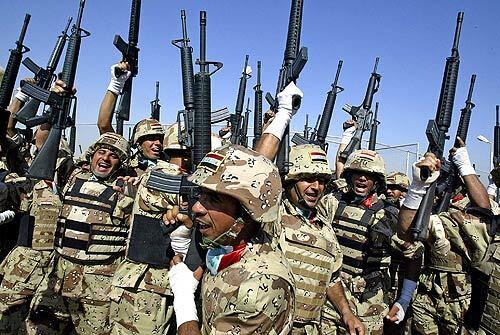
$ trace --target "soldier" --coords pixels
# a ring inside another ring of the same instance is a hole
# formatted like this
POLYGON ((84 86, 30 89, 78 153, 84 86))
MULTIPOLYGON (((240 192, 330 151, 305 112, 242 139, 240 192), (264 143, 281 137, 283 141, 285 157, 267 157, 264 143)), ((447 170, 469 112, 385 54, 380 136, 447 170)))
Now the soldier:
MULTIPOLYGON (((396 228, 398 212, 397 208, 379 198, 378 194, 384 192, 386 186, 384 161, 378 153, 368 150, 356 150, 347 158, 342 175, 349 187, 349 192, 340 196, 340 201, 337 208, 329 209, 334 213, 333 226, 343 254, 343 261, 341 277, 346 289, 347 299, 365 326, 368 334, 383 334, 384 316, 388 313, 391 296, 388 292, 390 287, 389 266, 391 262, 391 254, 396 251, 401 253, 409 260, 417 258, 421 255, 421 248, 417 245, 411 245, 396 238, 396 228)), ((341 318, 328 302, 324 309, 323 330, 325 334, 345 331, 339 326, 341 318)))
POLYGON ((123 257, 128 233, 128 220, 132 207, 133 199, 123 194, 116 181, 128 159, 129 153, 129 143, 120 135, 113 133, 105 133, 87 150, 87 159, 90 163, 90 172, 80 168, 74 171, 63 192, 62 208, 59 214, 54 242, 56 253, 48 274, 44 279, 37 292, 33 302, 30 318, 37 333, 37 324, 50 322, 53 317, 52 312, 57 312, 58 306, 53 306, 53 293, 62 296, 76 331, 85 334, 107 334, 111 329, 109 320, 110 304, 109 296, 111 289, 112 276, 123 257))
POLYGON ((342 253, 331 224, 334 212, 327 212, 322 209, 335 207, 338 202, 335 197, 329 195, 328 200, 323 197, 326 186, 332 176, 332 172, 329 167, 326 153, 317 145, 306 144, 291 147, 289 158, 290 164, 289 171, 284 180, 285 197, 281 205, 281 219, 274 227, 275 236, 291 267, 296 284, 296 307, 292 334, 321 334, 320 319, 322 307, 328 299, 341 313, 343 322, 352 334, 364 334, 364 328, 360 320, 354 316, 345 297, 344 290, 339 276, 342 263, 342 253), (322 199, 334 203, 329 206, 318 206, 322 199))
MULTIPOLYGON (((455 229, 457 225, 456 218, 470 207, 475 206, 490 210, 490 204, 486 190, 479 180, 470 162, 466 148, 461 140, 457 140, 454 147, 450 151, 453 164, 457 167, 458 172, 463 180, 468 197, 454 197, 448 211, 431 216, 429 223, 430 236, 427 241, 424 271, 420 277, 420 283, 412 305, 413 311, 413 328, 417 334, 453 334, 459 332, 463 322, 463 317, 469 305, 471 290, 469 272, 470 259, 463 241, 456 237, 458 233, 455 229)), ((402 230, 402 237, 408 239, 407 232, 422 198, 431 182, 437 179, 440 163, 433 154, 427 154, 425 158, 415 165, 412 182, 402 208, 400 216, 400 226, 402 230), (427 166, 434 174, 424 182, 420 180, 420 170, 421 166, 427 166)))
MULTIPOLYGON (((193 273, 175 256, 169 275, 170 283, 174 297, 174 306, 178 327, 178 334, 213 334, 217 333, 260 334, 287 334, 291 330, 295 300, 293 278, 284 256, 280 252, 273 249, 270 236, 262 230, 263 225, 273 224, 278 218, 282 187, 278 171, 272 162, 250 149, 239 146, 223 146, 207 154, 189 180, 201 188, 201 196, 192 208, 196 225, 203 237, 203 244, 208 248, 207 265, 202 281, 202 327, 200 332, 194 298, 194 293, 201 277, 200 267, 193 273)), ((175 209, 168 213, 169 217, 189 224, 189 217, 177 214, 175 209)))
POLYGON ((409 180, 405 173, 398 172, 392 172, 387 175, 386 179, 387 181, 387 188, 385 192, 386 200, 393 204, 398 208, 400 208, 405 196, 409 186, 409 180))
POLYGON ((185 173, 192 170, 191 161, 191 150, 187 147, 179 143, 179 123, 174 123, 167 128, 164 139, 163 144, 163 149, 166 155, 169 162, 176 165, 185 173))

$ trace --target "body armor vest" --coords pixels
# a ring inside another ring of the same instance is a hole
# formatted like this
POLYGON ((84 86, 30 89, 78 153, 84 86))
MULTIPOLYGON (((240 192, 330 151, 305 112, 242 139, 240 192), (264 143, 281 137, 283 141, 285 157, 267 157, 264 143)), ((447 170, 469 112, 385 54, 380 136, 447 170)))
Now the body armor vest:
POLYGON ((387 242, 394 233, 392 229, 385 220, 377 219, 375 214, 380 210, 384 209, 385 203, 380 200, 370 208, 366 208, 348 205, 345 201, 340 201, 334 217, 333 227, 341 248, 343 255, 343 259, 342 270, 352 276, 357 276, 379 270, 388 269, 390 262, 389 244, 387 242))
POLYGON ((279 245, 290 265, 295 279, 296 295, 296 305, 294 321, 299 322, 319 321, 322 307, 326 300, 326 291, 334 273, 341 268, 342 256, 333 229, 328 224, 324 224, 320 227, 311 223, 305 222, 305 218, 301 219, 298 214, 283 214, 281 220, 281 232, 279 240, 279 245))
POLYGON ((40 181, 34 185, 32 193, 31 206, 28 213, 23 215, 21 218, 17 244, 20 246, 29 247, 36 250, 45 251, 49 251, 54 250, 54 236, 57 224, 57 220, 62 204, 59 196, 48 182, 40 181))
POLYGON ((74 183, 66 193, 63 199, 63 206, 58 220, 55 243, 56 249, 63 257, 83 263, 97 263, 118 257, 124 253, 128 231, 124 218, 124 213, 114 213, 119 193, 110 186, 96 181, 90 181, 77 177, 74 183))

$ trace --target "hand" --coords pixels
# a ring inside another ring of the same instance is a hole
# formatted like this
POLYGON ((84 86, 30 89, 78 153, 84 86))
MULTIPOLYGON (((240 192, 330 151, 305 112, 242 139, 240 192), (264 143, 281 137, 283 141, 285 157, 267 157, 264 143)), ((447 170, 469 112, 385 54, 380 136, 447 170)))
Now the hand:
MULTIPOLYGON (((357 124, 354 120, 350 119, 343 123, 343 130, 345 130, 354 126, 355 128, 357 124)), ((346 106, 349 106, 349 110, 350 110, 351 106, 347 104, 342 108, 345 110, 346 106)))
POLYGON ((364 335, 365 333, 365 328, 363 324, 360 319, 356 317, 353 313, 349 311, 349 312, 343 314, 343 319, 344 325, 348 328, 349 332, 350 335, 364 335))
POLYGON ((180 209, 178 205, 174 206, 170 209, 165 212, 162 217, 163 223, 166 225, 176 224, 177 222, 181 222, 186 228, 190 229, 193 227, 193 223, 190 217, 187 215, 179 213, 180 209))
MULTIPOLYGON (((21 91, 21 87, 19 87, 16 89, 15 98, 18 100, 24 103, 26 103, 30 97, 26 94, 21 91)), ((34 78, 29 78, 29 77, 21 80, 21 86, 25 85, 24 84, 24 83, 28 83, 35 84, 36 82, 34 78)))
POLYGON ((413 181, 418 181, 426 185, 430 185, 433 181, 437 180, 441 166, 441 161, 433 153, 429 152, 424 155, 424 157, 417 162, 414 166, 412 171, 413 173, 413 181), (421 177, 421 169, 424 167, 428 168, 432 175, 424 181, 421 177))
POLYGON ((110 67, 111 72, 111 78, 107 90, 117 95, 120 94, 128 78, 130 77, 131 73, 129 65, 127 62, 122 61, 110 67))
POLYGON ((277 95, 278 105, 278 113, 281 111, 287 112, 289 116, 292 116, 295 111, 293 109, 293 98, 296 96, 303 97, 303 93, 292 81, 277 95))
POLYGON ((129 184, 133 186, 137 186, 139 184, 140 180, 140 178, 139 177, 131 176, 120 176, 116 179, 121 181, 125 184, 129 184))
POLYGON ((345 145, 349 144, 349 143, 353 137, 356 131, 356 123, 354 120, 350 119, 343 123, 343 129, 344 129, 341 140, 341 144, 345 144, 345 145))
POLYGON ((469 175, 475 175, 476 173, 474 168, 471 163, 465 144, 460 137, 457 137, 453 148, 451 148, 449 152, 450 152, 451 158, 454 164, 457 168, 459 172, 462 177, 469 175))
POLYGON ((57 94, 61 94, 67 92, 68 92, 72 95, 75 95, 77 91, 75 87, 73 87, 70 91, 68 88, 66 84, 66 83, 59 79, 57 79, 51 89, 51 91, 57 93, 57 94))
POLYGON ((405 314, 404 310, 398 302, 396 302, 392 307, 386 316, 386 319, 393 323, 398 324, 402 321, 404 320, 405 314))

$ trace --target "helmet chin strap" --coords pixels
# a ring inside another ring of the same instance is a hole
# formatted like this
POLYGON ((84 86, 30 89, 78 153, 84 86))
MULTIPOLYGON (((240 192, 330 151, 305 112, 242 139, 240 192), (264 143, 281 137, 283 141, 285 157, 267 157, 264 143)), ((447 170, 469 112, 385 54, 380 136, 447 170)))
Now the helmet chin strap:
POLYGON ((310 209, 310 207, 307 203, 303 197, 300 193, 297 186, 297 182, 296 184, 295 182, 293 188, 296 194, 298 201, 299 205, 305 208, 310 209))
POLYGON ((238 224, 244 224, 244 220, 239 216, 234 222, 232 226, 226 231, 214 239, 210 239, 206 237, 202 237, 202 241, 200 244, 201 247, 205 249, 221 248, 229 245, 226 244, 234 241, 241 231, 236 229, 238 224))

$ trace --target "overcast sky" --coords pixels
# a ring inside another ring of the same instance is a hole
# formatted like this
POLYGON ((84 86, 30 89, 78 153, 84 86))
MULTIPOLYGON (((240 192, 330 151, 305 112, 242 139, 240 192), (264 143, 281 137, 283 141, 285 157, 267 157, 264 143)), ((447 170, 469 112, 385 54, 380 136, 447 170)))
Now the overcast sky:
MULTIPOLYGON (((472 158, 480 170, 489 170, 489 146, 475 139, 481 133, 492 141, 495 105, 499 103, 500 69, 498 14, 500 10, 499 1, 429 0, 349 1, 305 0, 301 44, 309 48, 309 60, 298 83, 305 94, 300 112, 292 121, 292 129, 301 130, 307 113, 311 123, 321 111, 339 59, 345 61, 339 82, 345 89, 338 98, 330 130, 331 135, 341 135, 341 122, 348 117, 340 108, 344 104, 360 105, 376 56, 380 57, 378 71, 382 76, 380 88, 373 101, 380 101, 379 117, 381 124, 378 133, 379 142, 394 145, 419 142, 421 153, 426 149, 425 128, 428 120, 435 116, 445 59, 449 57, 458 10, 465 12, 460 43, 461 60, 451 135, 455 132, 460 110, 464 105, 471 75, 478 74, 473 99, 475 103, 468 141, 472 158)), ((181 37, 180 10, 187 9, 188 31, 194 51, 194 60, 199 54, 199 10, 207 10, 207 59, 224 62, 224 68, 212 77, 212 109, 228 106, 233 111, 240 76, 245 54, 249 54, 252 67, 256 70, 256 60, 263 61, 262 88, 274 93, 278 71, 282 61, 290 3, 284 0, 265 1, 213 0, 207 1, 143 0, 139 36, 139 73, 134 81, 131 124, 150 114, 150 101, 154 96, 155 81, 160 81, 161 121, 165 123, 173 122, 177 110, 182 109, 182 94, 179 52, 170 42, 181 37)), ((112 43, 115 34, 120 34, 127 40, 130 0, 87 0, 82 25, 92 36, 83 39, 76 81, 79 101, 78 121, 81 131, 76 135, 84 148, 98 135, 95 125, 99 105, 109 81, 109 66, 121 58, 112 43)), ((45 65, 58 35, 69 16, 76 16, 78 1, 0 0, 0 12, 4 13, 0 25, 0 65, 4 66, 20 30, 25 12, 32 15, 25 42, 31 50, 27 55, 41 65, 45 65)), ((387 158, 389 169, 403 169, 406 155, 382 152, 387 158)), ((247 96, 253 97, 254 75, 247 86, 247 96)), ((20 76, 28 76, 27 70, 21 69, 20 76)))

